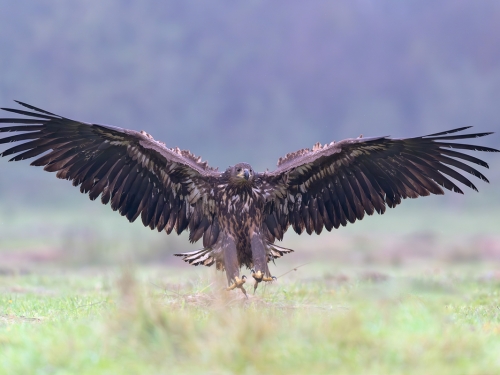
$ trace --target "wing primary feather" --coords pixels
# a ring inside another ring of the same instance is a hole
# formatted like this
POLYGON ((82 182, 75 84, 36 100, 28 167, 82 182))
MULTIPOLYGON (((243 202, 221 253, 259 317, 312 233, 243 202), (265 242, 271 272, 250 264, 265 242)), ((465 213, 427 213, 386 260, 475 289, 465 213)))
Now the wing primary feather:
POLYGON ((117 165, 120 161, 119 155, 116 157, 108 161, 103 167, 95 176, 98 180, 89 190, 89 198, 94 201, 104 190, 105 186, 109 185, 110 181, 114 178, 114 176, 118 171, 117 165))
POLYGON ((347 224, 347 218, 341 205, 334 187, 333 186, 331 191, 333 199, 331 201, 333 204, 335 211, 336 217, 336 221, 334 221, 335 228, 339 228, 341 224, 344 228, 347 224))
MULTIPOLYGON (((409 194, 412 190, 416 195, 408 194, 413 198, 420 196, 425 196, 429 195, 429 191, 426 187, 427 184, 423 184, 419 178, 415 177, 414 173, 410 169, 408 163, 403 163, 396 158, 398 161, 398 168, 397 166, 398 174, 398 178, 410 189, 409 194)), ((433 180, 427 180, 426 183, 433 180)))
POLYGON ((480 133, 466 134, 450 136, 441 136, 433 138, 426 138, 431 141, 435 140, 439 141, 444 140, 455 140, 466 139, 483 137, 489 135, 493 134, 493 132, 483 132, 485 133, 480 133))
POLYGON ((299 209, 294 209, 291 211, 292 221, 292 227, 295 232, 300 235, 303 231, 305 226, 299 212, 299 209))
POLYGON ((115 166, 118 160, 119 160, 124 156, 119 153, 111 153, 107 159, 103 162, 102 163, 102 168, 95 172, 90 176, 90 178, 97 179, 100 181, 103 177, 108 175, 111 168, 115 166))
POLYGON ((39 131, 44 129, 43 120, 29 119, 10 119, 0 118, 0 123, 11 123, 30 124, 34 124, 29 126, 28 125, 14 126, 4 126, 0 128, 0 133, 13 132, 24 131, 22 132, 35 131, 39 131), (41 125, 35 125, 39 123, 41 125))
POLYGON ((311 235, 314 229, 313 225, 311 224, 311 220, 308 207, 309 202, 304 202, 303 200, 300 212, 302 219, 303 220, 305 229, 308 234, 311 235))
MULTIPOLYGON (((60 118, 55 115, 47 115, 40 113, 31 112, 17 109, 9 108, 0 108, 1 109, 10 112, 22 115, 34 117, 38 118, 42 118, 50 120, 56 119, 60 118)), ((41 109, 40 112, 42 112, 41 109)))
MULTIPOLYGON (((348 170, 350 171, 346 171, 346 176, 357 197, 359 201, 362 205, 365 211, 368 215, 372 215, 374 212, 374 207, 367 195, 365 194, 364 189, 354 171, 348 170)), ((357 167, 353 166, 354 169, 357 169, 357 167)), ((369 193, 369 189, 367 188, 367 189, 369 193)), ((363 181, 364 183, 364 178, 363 181)))
POLYGON ((455 184, 438 171, 437 169, 428 162, 414 155, 410 154, 405 154, 406 158, 412 161, 415 166, 419 169, 426 175, 434 180, 437 184, 442 186, 451 191, 461 194, 464 192, 455 184))
POLYGON ((111 207, 115 212, 119 207, 119 202, 121 195, 123 185, 129 174, 132 168, 136 167, 130 164, 126 164, 120 171, 115 178, 109 188, 111 196, 110 199, 111 203, 111 207))
POLYGON ((61 149, 54 150, 36 159, 32 162, 31 161, 30 165, 35 166, 44 166, 50 163, 53 163, 62 160, 67 160, 70 156, 74 156, 76 151, 72 150, 68 150, 65 148, 59 148, 61 149))
POLYGON ((322 216, 319 211, 318 205, 318 201, 317 203, 318 198, 312 198, 309 206, 309 210, 312 223, 313 224, 315 233, 319 235, 322 231, 324 223, 323 222, 322 216))
POLYGON ((334 204, 338 204, 340 219, 342 226, 346 226, 348 221, 352 223, 355 219, 355 217, 347 202, 347 199, 343 191, 339 181, 338 176, 332 176, 331 191, 334 192, 335 199, 333 200, 334 204))
POLYGON ((104 178, 100 181, 99 181, 97 185, 102 184, 102 188, 101 203, 105 204, 109 203, 111 196, 112 196, 115 184, 117 178, 121 173, 126 164, 124 159, 119 159, 116 163, 110 170, 109 175, 104 178))
POLYGON ((453 159, 443 155, 437 155, 433 157, 439 161, 439 162, 447 164, 453 166, 471 174, 480 179, 486 182, 490 182, 489 181, 484 175, 474 168, 462 162, 455 159, 453 159))
POLYGON ((73 186, 77 186, 80 182, 74 178, 78 175, 77 174, 86 168, 88 168, 88 160, 76 157, 71 159, 68 163, 57 172, 56 177, 62 179, 73 180, 73 186))
POLYGON ((151 223, 159 197, 159 193, 158 188, 154 187, 151 192, 151 196, 149 200, 145 202, 146 204, 144 209, 141 214, 141 218, 144 226, 148 227, 148 226, 152 229, 150 223, 151 223))
POLYGON ((330 232, 333 228, 334 227, 333 223, 330 219, 330 214, 328 213, 328 209, 325 204, 322 197, 318 197, 318 209, 320 213, 322 216, 323 222, 326 230, 330 232))
MULTIPOLYGON (((170 210, 170 215, 167 222, 166 217, 165 218, 166 224, 164 229, 168 235, 169 234, 170 234, 174 228, 177 222, 177 217, 179 213, 180 208, 176 197, 174 200, 171 200, 168 205, 166 205, 165 204, 164 211, 167 206, 171 209, 170 210)), ((172 198, 172 194, 171 197, 172 198)))
MULTIPOLYGON (((117 155, 111 152, 105 152, 97 156, 90 162, 89 161, 90 166, 85 173, 78 177, 82 183, 81 188, 81 193, 86 193, 93 187, 96 176, 104 168, 109 166, 109 164, 113 163, 117 160, 117 155)), ((106 171, 103 171, 104 174, 106 171)))
POLYGON ((394 208, 396 206, 401 203, 401 196, 406 197, 405 192, 404 186, 395 178, 390 174, 392 170, 386 170, 379 164, 381 160, 376 160, 378 161, 369 165, 371 169, 378 178, 377 181, 382 188, 385 193, 385 200, 390 208, 394 208))
POLYGON ((58 158, 58 160, 53 160, 48 163, 44 166, 44 170, 50 172, 57 172, 62 169, 76 157, 74 156, 70 156, 64 159, 58 158))
POLYGON ((404 198, 410 197, 413 198, 417 198, 419 195, 416 188, 413 183, 409 181, 403 173, 402 174, 399 165, 393 165, 394 161, 390 161, 386 159, 380 159, 378 161, 383 168, 387 175, 389 175, 391 181, 396 185, 398 189, 398 193, 404 198))
MULTIPOLYGON (((122 184, 119 188, 116 194, 116 208, 121 209, 128 197, 130 192, 130 188, 131 188, 138 177, 140 173, 140 168, 136 163, 131 169, 128 175, 124 180, 122 184)), ((113 205, 113 200, 112 203, 113 205)))
POLYGON ((34 132, 29 132, 20 134, 16 134, 11 136, 5 137, 0 139, 0 144, 3 144, 27 140, 40 138, 40 134, 39 130, 34 132))
POLYGON ((166 200, 162 206, 162 210, 160 213, 159 219, 157 223, 156 229, 160 232, 164 230, 166 226, 167 225, 171 215, 171 208, 170 204, 168 200, 166 200))
MULTIPOLYGON (((94 160, 87 160, 83 165, 74 175, 72 179, 73 181, 73 186, 78 186, 84 182, 83 177, 87 172, 94 164, 94 160)), ((79 190, 83 193, 85 193, 81 186, 79 190)))
POLYGON ((148 195, 151 189, 150 184, 147 178, 142 177, 140 185, 137 190, 137 191, 133 197, 127 205, 126 210, 126 216, 129 222, 134 222, 137 218, 141 212, 141 206, 140 208, 141 203, 148 195))
MULTIPOLYGON (((136 214, 132 217, 132 221, 135 221, 141 214, 141 220, 142 218, 142 214, 146 209, 148 201, 151 199, 152 190, 154 185, 147 180, 145 180, 146 184, 146 189, 142 192, 140 197, 139 204, 136 210, 136 214)), ((147 226, 146 224, 143 226, 147 226)))
POLYGON ((152 230, 156 228, 160 231, 164 228, 159 229, 159 222, 163 211, 163 207, 165 204, 165 197, 163 192, 160 192, 157 201, 156 207, 155 207, 151 222, 150 222, 149 226, 152 230))
POLYGON ((124 190, 125 197, 121 206, 121 208, 124 212, 128 212, 130 206, 135 200, 138 195, 141 188, 142 188, 142 183, 148 178, 144 178, 144 170, 140 167, 133 182, 131 182, 129 188, 126 190, 124 190))
POLYGON ((452 157, 461 159, 466 161, 471 162, 484 167, 489 168, 488 164, 482 160, 467 154, 462 153, 458 152, 448 149, 444 148, 444 149, 440 148, 438 153, 443 154, 452 157))
POLYGON ((364 217, 364 211, 359 200, 358 199, 353 189, 346 176, 345 168, 341 168, 338 172, 339 178, 340 183, 345 194, 347 199, 348 204, 349 204, 352 211, 357 219, 360 220, 364 217))
POLYGON ((26 142, 16 146, 10 148, 4 151, 0 156, 6 156, 18 153, 24 151, 29 150, 22 154, 18 155, 11 159, 13 161, 23 160, 40 154, 43 152, 47 151, 56 146, 68 143, 68 140, 54 139, 48 139, 46 140, 36 139, 33 141, 26 142), (33 156, 26 156, 31 155, 33 156))
POLYGON ((59 116, 55 114, 42 109, 36 107, 20 101, 16 100, 13 100, 17 103, 29 109, 42 113, 60 118, 62 116, 59 116))
MULTIPOLYGON (((50 156, 52 152, 41 157, 33 161, 30 165, 35 166, 43 166, 51 162, 66 159, 70 156, 74 156, 78 157, 73 161, 81 160, 83 155, 82 150, 82 145, 77 142, 69 141, 69 142, 59 145, 53 147, 53 154, 59 156, 52 158, 50 156), (63 151, 62 155, 57 153, 63 151), (49 158, 49 161, 46 159, 49 158)), ((84 147, 87 154, 94 151, 96 148, 96 143, 91 143, 89 144, 85 144, 84 147)), ((64 166, 69 166, 68 164, 64 166)))
MULTIPOLYGON (((375 208, 379 214, 383 214, 385 211, 385 204, 387 196, 386 186, 381 186, 383 185, 382 181, 375 176, 364 164, 359 163, 358 166, 362 173, 373 188, 371 191, 372 201, 374 204, 375 208), (378 196, 380 199, 380 204, 378 199, 374 199, 375 196, 378 196)), ((394 194, 391 189, 389 191, 391 195, 394 194)))
POLYGON ((8 161, 16 161, 28 159, 39 155, 47 151, 63 145, 67 143, 60 140, 53 140, 55 141, 40 144, 37 140, 28 142, 18 146, 9 149, 4 152, 1 156, 5 156, 25 150, 27 150, 17 155, 8 161))
POLYGON ((440 142, 434 141, 433 144, 434 145, 438 147, 444 147, 456 149, 461 149, 477 151, 488 152, 498 152, 500 151, 489 147, 474 145, 464 144, 458 143, 454 143, 440 142))
POLYGON ((430 134, 422 137, 417 137, 420 138, 434 137, 439 136, 449 134, 465 130, 473 127, 471 126, 464 126, 466 127, 462 127, 445 131, 437 133, 430 134))
MULTIPOLYGON (((440 186, 436 184, 436 182, 429 176, 428 176, 412 162, 404 159, 400 159, 402 167, 406 168, 407 174, 411 176, 414 181, 418 181, 422 187, 423 186, 429 192, 433 194, 440 195, 444 194, 444 193, 440 186)), ((428 193, 424 195, 430 195, 428 193)))
POLYGON ((478 191, 478 190, 474 184, 467 178, 461 174, 449 167, 443 164, 438 163, 437 169, 442 173, 443 173, 451 177, 472 189, 476 191, 478 191))

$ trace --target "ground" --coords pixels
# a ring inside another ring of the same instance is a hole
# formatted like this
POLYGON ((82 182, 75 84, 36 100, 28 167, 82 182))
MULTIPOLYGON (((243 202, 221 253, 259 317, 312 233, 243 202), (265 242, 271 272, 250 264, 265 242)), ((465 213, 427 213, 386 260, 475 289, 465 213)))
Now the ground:
POLYGON ((500 242, 496 209, 475 211, 467 208, 432 211, 432 205, 390 213, 330 234, 318 236, 291 236, 284 245, 297 250, 270 267, 278 281, 258 289, 247 301, 239 291, 224 292, 225 277, 211 268, 191 267, 171 256, 173 252, 194 250, 184 237, 168 237, 128 223, 107 208, 82 200, 78 210, 56 209, 49 211, 44 207, 0 207, 0 374, 292 374, 500 374, 500 242))
POLYGON ((0 301, 0 374, 105 374, 210 373, 214 374, 253 373, 324 374, 420 374, 424 373, 455 374, 491 374, 500 372, 500 311, 499 307, 500 275, 486 269, 479 271, 461 269, 416 273, 399 270, 345 274, 323 273, 314 279, 298 276, 300 269, 289 279, 261 289, 247 301, 238 293, 226 293, 216 287, 218 280, 199 277, 187 283, 176 281, 174 272, 168 277, 160 276, 171 270, 152 267, 143 267, 136 269, 89 269, 76 272, 4 275, 0 279, 1 296, 0 301))

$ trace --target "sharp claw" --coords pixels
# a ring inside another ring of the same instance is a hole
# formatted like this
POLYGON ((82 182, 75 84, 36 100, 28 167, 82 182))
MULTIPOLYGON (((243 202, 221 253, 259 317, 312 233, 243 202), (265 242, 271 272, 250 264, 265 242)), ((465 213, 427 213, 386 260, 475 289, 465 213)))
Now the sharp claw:
POLYGON ((276 280, 276 277, 264 277, 263 276, 262 281, 271 282, 276 280))
POLYGON ((263 281, 268 282, 276 281, 278 279, 274 276, 269 276, 271 277, 266 276, 260 271, 255 272, 252 268, 252 276, 255 280, 254 289, 254 295, 255 293, 259 283, 263 281))
POLYGON ((228 291, 238 288, 242 291, 246 298, 248 298, 246 291, 243 286, 245 284, 247 277, 244 275, 240 278, 236 276, 234 279, 234 282, 227 288, 225 289, 228 291))
POLYGON ((275 281, 278 279, 274 276, 266 276, 260 271, 257 272, 253 272, 252 275, 252 277, 259 283, 262 281, 270 282, 275 281))

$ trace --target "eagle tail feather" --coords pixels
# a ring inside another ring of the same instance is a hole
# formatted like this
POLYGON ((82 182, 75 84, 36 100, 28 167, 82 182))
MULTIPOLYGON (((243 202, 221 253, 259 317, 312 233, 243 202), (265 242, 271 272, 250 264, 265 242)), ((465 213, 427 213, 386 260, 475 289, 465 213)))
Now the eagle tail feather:
POLYGON ((273 243, 267 242, 268 256, 268 262, 273 261, 274 263, 274 259, 280 258, 284 255, 289 253, 294 252, 294 250, 287 248, 282 247, 277 245, 273 243))
MULTIPOLYGON (((215 254, 213 253, 213 249, 211 247, 184 253, 178 253, 173 255, 182 257, 182 261, 183 260, 191 265, 197 266, 201 265, 208 266, 212 266, 216 261, 215 254)), ((275 243, 266 242, 267 254, 267 261, 269 262, 273 261, 278 258, 280 258, 284 255, 289 253, 294 252, 294 250, 276 245, 275 243)))
POLYGON ((215 263, 216 259, 212 254, 212 248, 205 248, 203 249, 197 250, 185 253, 178 253, 173 255, 182 257, 184 261, 192 265, 196 266, 200 265, 211 266, 215 263))

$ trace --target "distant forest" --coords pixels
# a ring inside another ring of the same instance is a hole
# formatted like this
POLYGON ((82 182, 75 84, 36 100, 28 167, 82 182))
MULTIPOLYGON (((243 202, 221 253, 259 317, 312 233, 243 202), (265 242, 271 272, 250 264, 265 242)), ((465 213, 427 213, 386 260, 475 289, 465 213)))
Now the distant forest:
MULTIPOLYGON (((240 161, 248 161, 258 169, 273 168, 278 157, 297 149, 348 137, 376 135, 413 136, 472 124, 480 131, 500 129, 500 1, 435 0, 265 1, 97 1, 1 0, 0 7, 0 106, 13 106, 12 99, 19 99, 67 117, 147 131, 171 147, 188 148, 221 169, 240 161)), ((6 176, 22 166, 10 167, 2 159, 0 168, 6 176)), ((500 144, 498 133, 483 142, 491 147, 500 144)), ((487 175, 500 176, 497 167, 487 175)))

